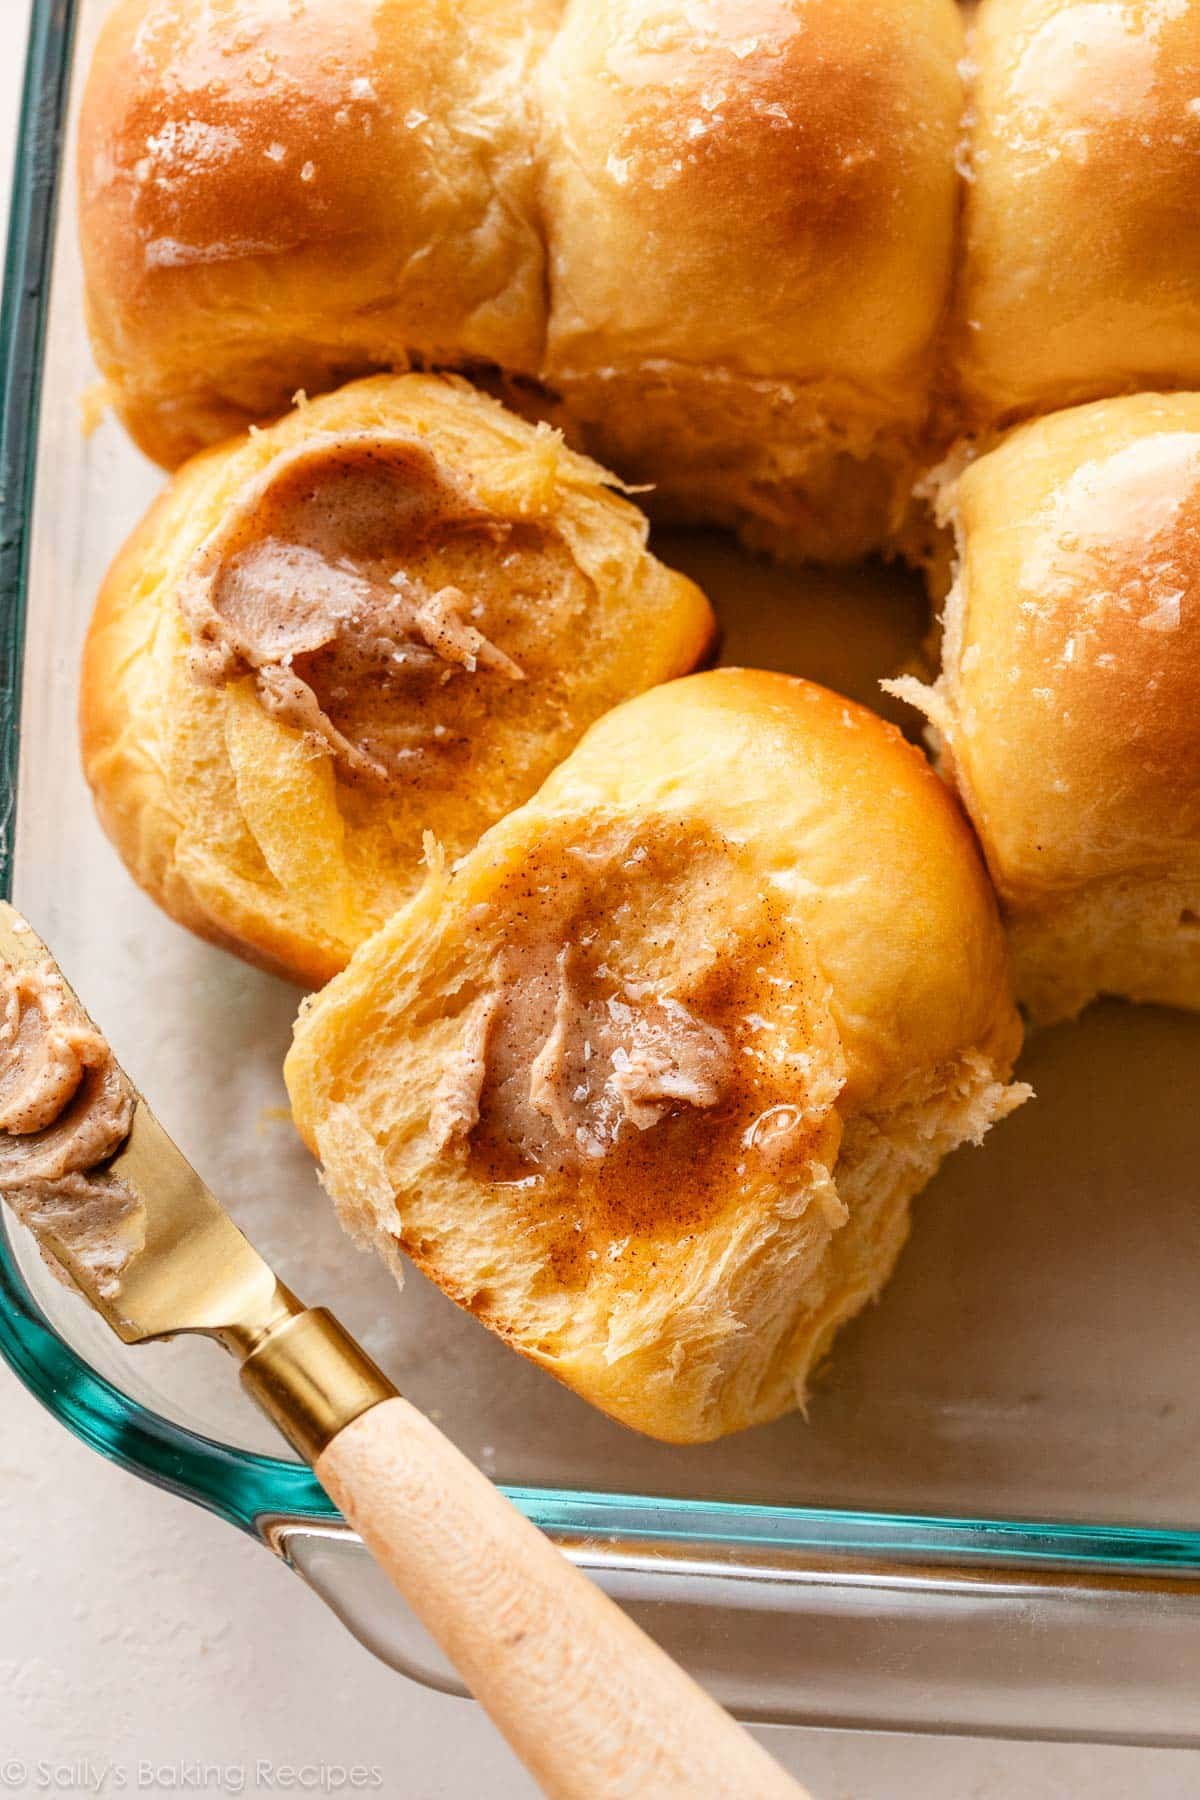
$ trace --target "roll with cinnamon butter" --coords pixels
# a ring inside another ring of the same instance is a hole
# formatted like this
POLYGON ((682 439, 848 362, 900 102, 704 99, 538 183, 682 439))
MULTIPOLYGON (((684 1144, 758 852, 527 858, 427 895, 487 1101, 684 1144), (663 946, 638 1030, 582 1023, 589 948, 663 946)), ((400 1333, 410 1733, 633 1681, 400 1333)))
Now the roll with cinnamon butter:
POLYGON ((348 1228, 394 1258, 400 1250, 510 1344, 624 1423, 673 1442, 703 1441, 793 1409, 838 1327, 880 1290, 906 1237, 909 1203, 951 1148, 980 1136, 1025 1096, 1009 1079, 1021 1032, 1008 987, 1005 942, 981 861, 959 808, 918 752, 873 714, 798 678, 726 669, 661 686, 605 716, 526 805, 499 822, 454 869, 435 858, 424 887, 302 1012, 285 1072, 296 1118, 348 1228))
POLYGON ((527 424, 455 379, 413 375, 370 379, 298 408, 269 430, 246 434, 192 461, 174 479, 118 556, 102 591, 85 649, 81 706, 84 761, 102 819, 137 880, 184 924, 258 962, 315 985, 420 885, 426 831, 455 856, 537 787, 595 717, 625 697, 695 666, 713 635, 712 615, 700 591, 647 554, 645 522, 597 466, 566 450, 552 430, 527 424))

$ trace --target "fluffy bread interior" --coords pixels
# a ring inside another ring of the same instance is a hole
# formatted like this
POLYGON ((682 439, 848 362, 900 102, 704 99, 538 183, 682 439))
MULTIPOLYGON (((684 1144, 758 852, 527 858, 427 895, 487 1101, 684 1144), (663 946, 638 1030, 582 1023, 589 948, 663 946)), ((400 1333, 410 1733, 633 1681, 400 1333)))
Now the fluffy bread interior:
POLYGON ((906 1234, 908 1203, 952 1147, 978 1137, 1026 1096, 1008 1080, 1018 1040, 994 912, 968 837, 928 768, 873 716, 787 679, 720 671, 661 689, 602 721, 535 799, 497 825, 452 871, 438 861, 421 892, 302 1013, 285 1070, 296 1118, 348 1227, 394 1260, 401 1251, 509 1344, 623 1422, 668 1441, 699 1442, 794 1409, 835 1330, 883 1286, 906 1234), (775 773, 811 824, 800 834, 786 799, 755 823, 744 809, 773 731, 775 773), (895 966, 900 939, 881 922, 894 906, 916 933, 911 964, 895 966), (861 828, 844 786, 866 765, 876 785, 858 798, 877 835, 861 828), (933 907, 950 885, 957 938, 942 946, 933 907), (731 731, 758 745, 756 770, 731 757, 731 731))
POLYGON ((204 935, 310 985, 326 979, 420 884, 423 834, 430 829, 455 856, 535 789, 596 716, 634 692, 692 668, 711 643, 713 616, 700 591, 647 553, 647 523, 598 466, 568 450, 550 427, 530 425, 455 378, 410 375, 369 379, 300 406, 270 429, 246 434, 192 461, 175 478, 117 557, 99 598, 85 650, 80 709, 84 762, 102 820, 135 877, 175 918, 204 935))
POLYGON ((1015 983, 1022 1004, 1032 1022, 1043 1024, 1075 1016, 1096 997, 1110 994, 1138 1002, 1200 1010, 1200 872, 1183 879, 1162 878, 1122 879, 1094 884, 1042 911, 1013 917, 1010 928, 1015 983))

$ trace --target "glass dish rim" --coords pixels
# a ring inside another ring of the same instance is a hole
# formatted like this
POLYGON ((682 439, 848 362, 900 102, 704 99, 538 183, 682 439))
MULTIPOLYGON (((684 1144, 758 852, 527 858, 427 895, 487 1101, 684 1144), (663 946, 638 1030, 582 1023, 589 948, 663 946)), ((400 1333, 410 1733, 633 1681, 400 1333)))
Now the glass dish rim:
MULTIPOLYGON (((698 1556, 773 1551, 868 1552, 901 1561, 1046 1566, 1180 1575, 1200 1569, 1200 1530, 724 1502, 505 1484, 502 1490, 540 1527, 558 1536, 677 1544, 698 1556)), ((11 895, 28 567, 46 324, 64 135, 79 0, 32 0, 26 67, 14 168, 0 331, 0 895, 11 895)), ((100 1375, 59 1336, 22 1278, 6 1234, 0 1230, 0 1353, 16 1375, 64 1426, 118 1465, 214 1512, 256 1537, 278 1520, 328 1526, 340 1518, 308 1467, 220 1444, 148 1410, 100 1375)))

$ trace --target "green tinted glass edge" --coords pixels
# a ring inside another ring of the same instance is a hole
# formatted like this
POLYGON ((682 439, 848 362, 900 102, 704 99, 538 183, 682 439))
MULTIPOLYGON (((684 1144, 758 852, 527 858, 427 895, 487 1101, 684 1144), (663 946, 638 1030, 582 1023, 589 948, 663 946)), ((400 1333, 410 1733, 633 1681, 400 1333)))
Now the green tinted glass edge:
MULTIPOLYGON (((0 325, 0 894, 11 895, 28 561, 46 317, 77 0, 34 0, 15 167, 0 325)), ((839 1551, 941 1561, 1065 1565, 1149 1572, 1200 1570, 1200 1531, 1014 1520, 1010 1521, 739 1504, 506 1485, 504 1491, 541 1528, 566 1536, 686 1544, 702 1562, 706 1548, 839 1551)), ((93 1370, 58 1336, 32 1296, 0 1230, 0 1353, 31 1392, 74 1434, 119 1465, 260 1535, 260 1520, 284 1517, 326 1524, 339 1517, 309 1470, 296 1464, 230 1448, 184 1429, 138 1405, 93 1370)))

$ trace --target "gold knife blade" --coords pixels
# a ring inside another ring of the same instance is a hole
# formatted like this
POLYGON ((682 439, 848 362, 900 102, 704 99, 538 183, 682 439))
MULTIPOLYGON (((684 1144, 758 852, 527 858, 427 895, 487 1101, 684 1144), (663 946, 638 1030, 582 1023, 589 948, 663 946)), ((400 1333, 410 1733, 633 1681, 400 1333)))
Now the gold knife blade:
MULTIPOLYGON (((53 1212, 22 1217, 72 1285, 126 1343, 138 1343, 190 1331, 213 1336, 242 1363, 242 1382, 309 1461, 351 1418, 397 1391, 326 1310, 305 1308, 250 1243, 159 1123, 137 1088, 131 1130, 122 1148, 104 1167, 135 1196, 139 1232, 115 1267, 107 1268, 102 1279, 74 1236, 56 1231, 53 1212)), ((0 901, 0 964, 18 968, 50 965, 94 1026, 46 945, 15 907, 0 901)))

